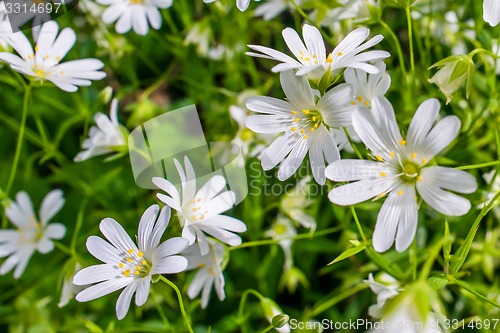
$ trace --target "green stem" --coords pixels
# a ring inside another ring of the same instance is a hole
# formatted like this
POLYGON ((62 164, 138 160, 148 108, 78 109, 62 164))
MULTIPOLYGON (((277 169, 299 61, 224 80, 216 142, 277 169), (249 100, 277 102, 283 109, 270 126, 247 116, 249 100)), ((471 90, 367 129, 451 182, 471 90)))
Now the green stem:
POLYGON ((491 161, 493 162, 488 162, 479 164, 471 165, 466 166, 456 167, 456 169, 461 170, 477 169, 480 168, 491 166, 499 165, 500 163, 500 161, 491 161))
POLYGON ((190 324, 190 322, 189 318, 186 313, 183 302, 182 296, 179 290, 176 285, 162 275, 160 275, 160 279, 174 289, 177 295, 178 300, 180 309, 185 322, 185 324, 188 329, 190 333, 194 333, 194 332, 190 324))
POLYGON ((244 326, 243 325, 246 320, 246 318, 244 318, 244 309, 248 295, 252 294, 252 295, 256 296, 261 301, 263 297, 260 293, 253 289, 248 289, 243 292, 242 297, 240 301, 238 312, 238 324, 239 324, 242 331, 242 332, 246 330, 244 326))
POLYGON ((415 79, 415 69, 414 56, 413 35, 412 24, 410 6, 408 5, 405 9, 407 19, 408 33, 409 45, 410 59, 410 63, 412 78, 412 83, 415 79))
POLYGON ((343 127, 343 130, 349 142, 352 147, 358 158, 362 160, 363 158, 361 154, 357 148, 352 140, 352 139, 346 127, 343 127))
POLYGON ((155 303, 155 305, 156 307, 164 324, 166 329, 170 328, 170 324, 166 316, 164 311, 161 306, 160 302, 158 301, 157 296, 153 290, 152 293, 153 299, 155 303))
POLYGON ((54 241, 54 246, 63 252, 70 256, 73 256, 73 254, 70 248, 69 248, 65 245, 58 241, 54 241))
POLYGON ((369 287, 368 283, 359 283, 354 287, 343 292, 316 307, 309 313, 307 315, 308 318, 313 318, 345 299, 369 287))
POLYGON ((357 216, 357 214, 354 208, 354 206, 351 206, 351 211, 357 227, 360 234, 365 245, 369 244, 367 239, 362 229, 361 225, 357 216))
POLYGON ((79 209, 76 222, 75 229, 73 233, 71 242, 70 246, 71 252, 75 257, 76 255, 76 248, 77 238, 83 222, 85 208, 88 202, 88 197, 85 197, 82 202, 79 209))
POLYGON ((14 181, 18 167, 21 152, 23 143, 24 134, 26 127, 26 123, 28 108, 28 103, 30 95, 31 89, 31 84, 26 87, 24 97, 22 115, 20 128, 14 158, 12 167, 8 181, 5 191, 5 195, 8 197, 10 191, 14 181))
POLYGON ((403 75, 406 79, 407 75, 407 72, 404 59, 403 51, 398 38, 392 29, 381 19, 379 23, 388 33, 393 40, 397 50, 400 67, 403 72, 403 75))
POLYGON ((316 232, 314 234, 308 233, 303 233, 293 237, 276 239, 262 240, 247 242, 243 243, 239 246, 229 247, 228 250, 231 251, 243 248, 253 247, 267 245, 277 244, 282 241, 288 239, 293 240, 308 239, 312 239, 316 237, 320 237, 323 236, 340 231, 343 228, 340 226, 335 227, 316 232))

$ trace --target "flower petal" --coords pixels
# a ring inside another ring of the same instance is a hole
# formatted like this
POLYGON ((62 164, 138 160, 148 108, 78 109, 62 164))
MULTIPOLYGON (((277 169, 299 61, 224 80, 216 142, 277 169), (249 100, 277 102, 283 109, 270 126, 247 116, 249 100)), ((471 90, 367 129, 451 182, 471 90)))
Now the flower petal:
POLYGON ((117 317, 119 320, 123 319, 126 315, 129 309, 132 297, 137 288, 137 283, 131 283, 121 292, 118 298, 116 305, 116 311, 117 317))
POLYGON ((59 190, 54 190, 47 194, 43 201, 41 205, 40 212, 40 221, 42 226, 46 225, 49 220, 56 214, 58 213, 63 206, 65 202, 62 191, 58 189, 59 190))

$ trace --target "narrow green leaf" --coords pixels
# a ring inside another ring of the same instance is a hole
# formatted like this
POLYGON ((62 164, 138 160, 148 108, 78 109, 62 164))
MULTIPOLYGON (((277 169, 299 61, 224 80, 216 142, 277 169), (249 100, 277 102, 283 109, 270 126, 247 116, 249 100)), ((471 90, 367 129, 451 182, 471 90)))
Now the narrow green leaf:
POLYGON ((362 244, 346 250, 331 262, 327 265, 331 265, 335 263, 345 259, 354 255, 362 251, 366 248, 366 245, 362 244))
POLYGON ((450 281, 454 282, 455 284, 471 293, 480 299, 500 309, 500 305, 493 301, 487 298, 475 290, 474 289, 471 285, 465 282, 452 277, 451 277, 450 281))
POLYGON ((448 284, 448 280, 444 275, 440 275, 438 276, 434 276, 430 277, 427 281, 431 287, 435 290, 436 290, 440 289, 444 287, 448 284))

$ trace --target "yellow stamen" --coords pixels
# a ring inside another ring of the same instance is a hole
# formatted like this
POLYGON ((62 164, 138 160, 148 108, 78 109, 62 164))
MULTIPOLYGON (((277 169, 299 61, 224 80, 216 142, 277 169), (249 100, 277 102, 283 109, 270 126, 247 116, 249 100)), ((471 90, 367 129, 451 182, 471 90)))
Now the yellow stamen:
POLYGON ((317 122, 315 125, 314 123, 314 128, 319 128, 317 127, 319 126, 317 122))
POLYGON ((128 254, 132 254, 133 253, 133 249, 129 249, 127 252, 128 254))
POLYGON ((327 58, 326 61, 328 63, 332 63, 333 61, 332 54, 330 53, 327 58))
POLYGON ((307 113, 308 115, 310 111, 306 109, 303 109, 302 112, 307 115, 307 113))
POLYGON ((126 260, 127 262, 131 262, 133 260, 129 257, 127 257, 126 260))
POLYGON ((316 54, 313 54, 312 57, 314 59, 318 58, 317 57, 316 54))
POLYGON ((422 164, 426 164, 427 162, 428 161, 424 158, 422 158, 421 162, 422 160, 422 164))
POLYGON ((123 275, 128 277, 130 274, 130 269, 129 271, 128 269, 124 271, 123 274, 123 275))
POLYGON ((141 264, 144 265, 148 264, 147 263, 147 261, 146 260, 142 260, 141 264))
POLYGON ((411 158, 414 159, 416 158, 417 154, 416 153, 412 153, 411 158))
POLYGON ((295 118, 294 121, 295 122, 299 122, 300 119, 299 118, 295 118))
POLYGON ((312 116, 312 121, 316 121, 317 117, 316 119, 316 116, 312 116))
POLYGON ((296 127, 292 127, 291 130, 292 132, 296 131, 296 127))
POLYGON ((138 257, 140 258, 143 257, 144 253, 143 255, 143 252, 139 251, 138 253, 138 257))
POLYGON ((303 60, 308 61, 311 59, 308 57, 307 57, 303 60))
POLYGON ((422 177, 420 176, 418 176, 417 179, 418 181, 422 181, 422 177))
POLYGON ((310 128, 310 132, 314 132, 315 130, 315 128, 310 128))
POLYGON ((139 271, 141 270, 141 266, 136 266, 136 270, 139 271))
POLYGON ((358 96, 357 98, 358 102, 362 102, 363 100, 362 96, 358 96))
POLYGON ((124 266, 124 264, 120 262, 119 265, 120 268, 123 268, 124 266))
POLYGON ((308 137, 308 135, 304 135, 303 139, 307 139, 308 137))
POLYGON ((401 140, 399 141, 400 145, 406 145, 406 141, 405 140, 401 140))
POLYGON ((367 101, 365 101, 363 102, 364 106, 368 106, 369 105, 367 101))
POLYGON ((136 270, 134 273, 134 275, 139 275, 140 273, 140 271, 136 270))
POLYGON ((386 175, 386 172, 382 172, 381 171, 380 176, 385 177, 386 177, 387 173, 386 175))
POLYGON ((356 105, 356 102, 355 101, 351 101, 350 104, 352 105, 356 105))
POLYGON ((395 155, 393 151, 390 152, 390 157, 393 158, 394 158, 395 155))
POLYGON ((379 155, 375 156, 378 161, 382 161, 384 159, 380 156, 379 155))
POLYGON ((340 56, 338 57, 342 56, 343 53, 342 52, 338 52, 337 55, 338 56, 340 56))
POLYGON ((298 113, 295 111, 290 112, 294 115, 298 113))
POLYGON ((306 131, 303 129, 301 129, 300 132, 302 134, 306 131))
POLYGON ((398 196, 401 196, 403 193, 402 189, 401 191, 400 189, 397 193, 398 196))

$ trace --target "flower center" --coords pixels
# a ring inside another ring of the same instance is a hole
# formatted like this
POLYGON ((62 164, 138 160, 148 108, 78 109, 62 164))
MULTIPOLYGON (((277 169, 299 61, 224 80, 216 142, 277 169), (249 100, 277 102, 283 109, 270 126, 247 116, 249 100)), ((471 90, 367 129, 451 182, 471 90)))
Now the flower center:
POLYGON ((350 104, 353 105, 361 105, 366 107, 370 107, 370 105, 369 101, 363 98, 363 96, 359 95, 356 99, 351 101, 350 104))
POLYGON ((194 223, 199 222, 205 219, 205 214, 209 213, 208 212, 207 210, 203 210, 201 197, 196 199, 194 197, 189 203, 188 205, 184 206, 185 207, 183 210, 185 216, 189 222, 194 223))
POLYGON ((274 228, 275 231, 278 235, 282 235, 286 233, 287 227, 284 225, 283 225, 279 224, 281 225, 276 225, 274 228))
POLYGON ((307 139, 309 134, 315 131, 323 121, 321 113, 317 110, 302 109, 300 112, 296 111, 292 111, 292 113, 295 117, 293 121, 294 123, 291 128, 292 133, 293 132, 297 131, 301 134, 303 134, 303 139, 307 139))
POLYGON ((152 267, 152 264, 147 261, 144 257, 144 253, 140 251, 136 252, 132 249, 129 249, 126 254, 123 261, 118 264, 119 269, 123 269, 122 274, 126 277, 133 276, 138 278, 142 278, 149 275, 152 267))
POLYGON ((419 165, 414 162, 410 161, 407 160, 402 163, 401 170, 402 176, 405 180, 410 181, 412 181, 416 179, 419 175, 420 168, 419 165))
POLYGON ((246 128, 242 130, 241 134, 241 138, 243 141, 247 141, 251 140, 253 136, 253 132, 247 128, 246 128))
POLYGON ((46 78, 45 77, 45 70, 41 69, 34 69, 35 76, 40 79, 46 78))

